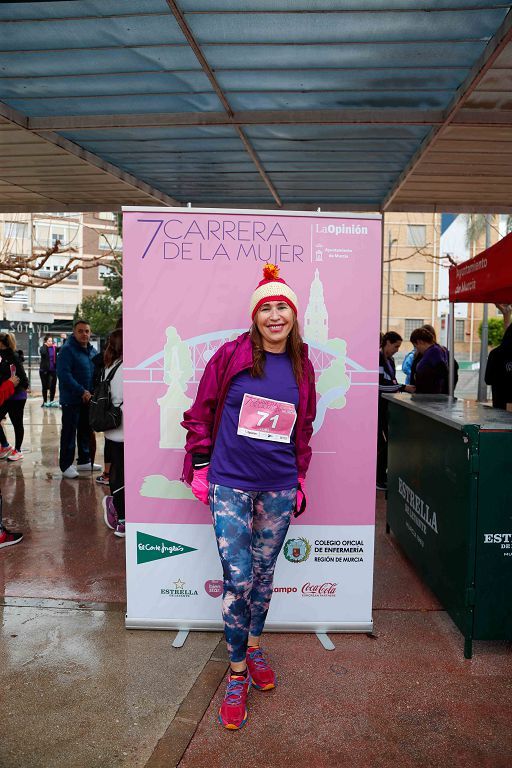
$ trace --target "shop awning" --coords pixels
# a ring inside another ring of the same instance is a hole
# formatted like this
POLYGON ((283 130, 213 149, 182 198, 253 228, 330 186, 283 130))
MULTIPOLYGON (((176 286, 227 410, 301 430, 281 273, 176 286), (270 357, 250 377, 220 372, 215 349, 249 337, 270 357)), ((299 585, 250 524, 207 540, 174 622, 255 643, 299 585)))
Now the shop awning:
POLYGON ((449 279, 449 302, 511 303, 512 295, 512 233, 473 258, 450 268, 449 279))
POLYGON ((512 212, 512 115, 510 89, 512 78, 512 3, 495 0, 169 0, 49 0, 45 2, 0 3, 0 211, 116 209, 123 204, 221 206, 370 211, 420 210, 512 212))

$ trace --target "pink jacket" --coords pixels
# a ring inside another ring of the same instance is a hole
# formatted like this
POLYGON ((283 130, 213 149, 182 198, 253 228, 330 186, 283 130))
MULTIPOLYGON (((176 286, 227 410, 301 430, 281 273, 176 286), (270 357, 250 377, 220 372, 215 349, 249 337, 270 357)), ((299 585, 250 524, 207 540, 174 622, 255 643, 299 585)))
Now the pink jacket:
MULTIPOLYGON (((191 408, 185 412, 182 426, 187 429, 186 450, 182 479, 190 484, 193 478, 192 453, 211 453, 220 422, 224 403, 231 381, 235 375, 252 366, 252 345, 248 331, 233 341, 227 343, 220 347, 207 364, 199 385, 195 401, 191 408)), ((311 449, 309 443, 313 430, 313 423, 316 413, 316 395, 314 369, 308 357, 307 345, 304 344, 303 353, 304 375, 299 385, 299 402, 295 432, 295 441, 298 473, 299 477, 305 477, 311 458, 311 449)))

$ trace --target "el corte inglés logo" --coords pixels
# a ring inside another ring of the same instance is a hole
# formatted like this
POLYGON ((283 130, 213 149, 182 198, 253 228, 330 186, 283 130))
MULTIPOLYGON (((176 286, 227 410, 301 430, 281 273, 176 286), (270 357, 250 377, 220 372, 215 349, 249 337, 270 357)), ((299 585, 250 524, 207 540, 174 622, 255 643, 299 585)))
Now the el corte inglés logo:
POLYGON ((300 563, 305 561, 308 559, 311 549, 311 544, 306 538, 301 537, 287 540, 283 550, 285 558, 289 561, 295 563, 300 563))
POLYGON ((196 549, 185 545, 167 540, 161 537, 157 537, 137 531, 137 564, 188 553, 193 551, 197 551, 196 549))

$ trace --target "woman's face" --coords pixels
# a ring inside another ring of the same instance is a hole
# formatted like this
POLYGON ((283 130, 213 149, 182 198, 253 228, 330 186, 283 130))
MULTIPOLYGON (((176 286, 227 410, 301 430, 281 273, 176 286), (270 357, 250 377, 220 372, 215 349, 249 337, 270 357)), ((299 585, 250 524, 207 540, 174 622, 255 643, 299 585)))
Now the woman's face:
POLYGON ((277 352, 284 351, 287 338, 292 329, 294 322, 294 314, 292 309, 286 302, 280 301, 270 301, 263 304, 257 311, 254 322, 262 337, 263 341, 263 348, 267 351, 272 351, 277 352))
POLYGON ((386 357, 391 357, 399 351, 402 342, 398 341, 394 342, 386 341, 383 351, 386 357))

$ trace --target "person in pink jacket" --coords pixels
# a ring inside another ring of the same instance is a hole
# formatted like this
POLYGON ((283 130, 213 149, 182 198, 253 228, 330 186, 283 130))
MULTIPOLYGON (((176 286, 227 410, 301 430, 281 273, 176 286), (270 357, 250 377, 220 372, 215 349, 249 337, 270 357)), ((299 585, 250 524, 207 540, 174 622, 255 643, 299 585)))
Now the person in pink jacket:
POLYGON ((210 505, 224 579, 222 612, 231 666, 225 696, 219 712, 219 720, 227 729, 240 729, 247 720, 247 695, 251 685, 260 690, 275 688, 276 677, 260 647, 260 639, 271 599, 274 568, 292 517, 303 513, 306 507, 305 480, 311 457, 310 441, 316 410, 315 376, 306 345, 301 339, 297 318, 297 297, 273 265, 265 265, 263 279, 252 295, 250 305, 252 324, 250 331, 223 345, 208 362, 193 405, 184 415, 183 426, 187 429, 186 452, 183 477, 199 500, 210 505))
MULTIPOLYGON (((23 534, 20 532, 14 532, 7 529, 3 524, 2 512, 3 508, 3 499, 0 491, 0 548, 2 548, 19 543, 23 538, 23 534)), ((12 374, 9 379, 0 384, 0 405, 5 401, 14 395, 15 389, 20 384, 20 379, 16 374, 12 374)))

